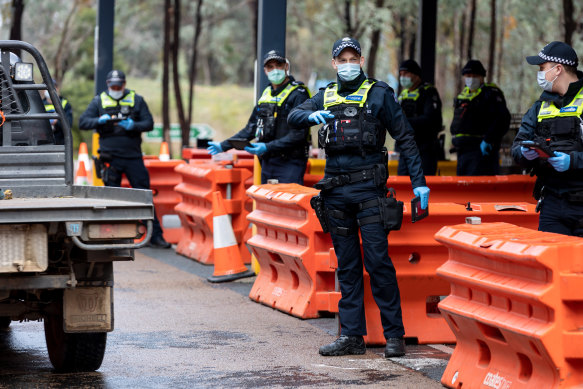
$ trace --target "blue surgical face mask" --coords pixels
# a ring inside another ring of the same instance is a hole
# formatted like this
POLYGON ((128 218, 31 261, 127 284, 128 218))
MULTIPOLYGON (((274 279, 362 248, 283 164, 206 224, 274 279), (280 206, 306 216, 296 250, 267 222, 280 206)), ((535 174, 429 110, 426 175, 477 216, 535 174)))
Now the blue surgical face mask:
POLYGON ((465 85, 471 90, 476 90, 480 87, 481 83, 480 84, 480 79, 476 77, 465 77, 465 85))
POLYGON ((552 92, 552 89, 554 81, 556 80, 558 76, 555 77, 552 81, 548 81, 546 78, 546 73, 556 67, 558 65, 556 65, 545 71, 538 71, 537 74, 537 81, 539 85, 543 90, 548 92, 552 92))
POLYGON ((286 78, 286 74, 285 70, 279 69, 275 69, 269 72, 268 72, 267 76, 269 80, 272 84, 278 85, 282 83, 285 79, 286 78))
POLYGON ((108 93, 113 99, 118 100, 123 96, 123 90, 116 91, 109 88, 108 89, 108 93))
POLYGON ((351 81, 357 78, 361 71, 360 64, 346 63, 342 64, 337 64, 337 71, 339 78, 343 81, 351 81))
POLYGON ((409 89, 413 84, 411 77, 405 76, 400 76, 400 84, 404 87, 402 88, 409 89))

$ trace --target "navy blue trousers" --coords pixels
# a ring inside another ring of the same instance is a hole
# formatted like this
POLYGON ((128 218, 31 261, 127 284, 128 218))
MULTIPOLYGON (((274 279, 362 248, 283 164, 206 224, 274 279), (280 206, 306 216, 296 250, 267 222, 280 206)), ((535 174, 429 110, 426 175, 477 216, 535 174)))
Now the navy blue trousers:
POLYGON ((458 150, 457 167, 457 176, 472 176, 493 175, 497 175, 499 172, 499 151, 492 152, 487 156, 483 156, 479 147, 474 150, 458 150))
POLYGON ((539 231, 552 232, 567 235, 583 237, 583 203, 573 203, 552 193, 546 192, 541 207, 539 221, 539 231))
POLYGON ((341 293, 339 304, 339 315, 341 327, 341 334, 351 336, 366 335, 366 325, 364 307, 363 264, 370 276, 372 293, 379 308, 385 337, 400 337, 404 335, 400 298, 395 269, 388 254, 387 234, 380 223, 368 224, 360 227, 362 239, 362 254, 356 219, 379 214, 378 206, 358 211, 358 203, 385 196, 385 187, 375 187, 374 182, 370 180, 346 185, 322 192, 326 208, 344 211, 348 216, 344 219, 329 218, 332 226, 351 228, 351 233, 347 236, 331 233, 334 248, 338 259, 338 268, 337 272, 341 293))
POLYGON ((277 179, 279 183, 295 183, 303 185, 307 162, 307 159, 289 159, 276 156, 266 158, 261 161, 261 165, 262 169, 261 174, 261 183, 266 184, 268 179, 277 179))
MULTIPOLYGON (((118 158, 113 158, 110 166, 114 168, 109 170, 107 180, 103 183, 107 186, 114 187, 121 187, 122 175, 125 174, 132 188, 141 189, 150 189, 150 181, 149 174, 143 162, 142 158, 134 158, 130 159, 118 158)), ((157 238, 162 237, 163 232, 156 214, 154 210, 153 229, 152 238, 157 238)))

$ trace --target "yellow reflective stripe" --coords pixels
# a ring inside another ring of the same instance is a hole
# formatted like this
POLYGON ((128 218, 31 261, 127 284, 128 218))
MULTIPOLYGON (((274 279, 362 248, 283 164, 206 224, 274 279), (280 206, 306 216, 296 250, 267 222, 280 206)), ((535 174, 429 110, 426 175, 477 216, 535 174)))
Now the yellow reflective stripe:
POLYGON ((403 89, 398 98, 399 101, 406 100, 412 100, 416 101, 419 98, 420 94, 418 89, 414 91, 410 91, 407 89, 403 89))
POLYGON ((358 90, 351 94, 344 97, 338 95, 337 90, 337 84, 335 83, 327 87, 324 96, 324 108, 326 109, 331 106, 343 104, 358 104, 361 108, 365 104, 367 97, 369 91, 375 82, 371 82, 367 78, 361 85, 358 90))
POLYGON ((471 101, 481 93, 482 89, 480 88, 473 92, 470 91, 469 87, 466 86, 463 90, 457 97, 457 99, 462 100, 467 100, 471 101))
POLYGON ((45 104, 44 106, 46 111, 48 112, 55 111, 55 108, 53 104, 45 104))
MULTIPOLYGON (((110 97, 106 92, 102 92, 100 96, 101 100, 102 108, 107 109, 105 108, 115 107, 118 105, 118 101, 110 97)), ((135 91, 131 90, 122 100, 119 101, 119 105, 134 107, 135 103, 135 91)))
POLYGON ((556 107, 552 101, 545 101, 542 103, 537 116, 537 121, 540 122, 543 120, 558 117, 570 117, 574 116, 577 117, 583 115, 583 88, 581 88, 570 104, 567 105, 560 109, 556 107))
POLYGON ((265 104, 263 103, 272 104, 277 104, 279 108, 291 93, 294 90, 303 85, 301 84, 292 85, 290 82, 280 93, 275 96, 271 96, 271 87, 269 86, 264 90, 257 104, 265 104))
POLYGON ((475 137, 480 138, 484 137, 482 135, 470 134, 457 134, 453 137, 475 137))

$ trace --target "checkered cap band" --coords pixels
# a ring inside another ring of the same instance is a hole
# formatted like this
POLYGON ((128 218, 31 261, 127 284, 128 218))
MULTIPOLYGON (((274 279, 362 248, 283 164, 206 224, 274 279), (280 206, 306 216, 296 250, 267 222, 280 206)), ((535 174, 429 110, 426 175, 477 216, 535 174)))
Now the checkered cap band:
POLYGON ((332 57, 336 57, 337 56, 346 48, 351 48, 355 50, 360 56, 361 52, 361 51, 360 47, 349 41, 340 44, 332 53, 332 57))
POLYGON ((570 66, 576 66, 578 62, 570 60, 553 56, 549 56, 540 51, 538 54, 539 57, 548 62, 551 62, 558 63, 570 66))

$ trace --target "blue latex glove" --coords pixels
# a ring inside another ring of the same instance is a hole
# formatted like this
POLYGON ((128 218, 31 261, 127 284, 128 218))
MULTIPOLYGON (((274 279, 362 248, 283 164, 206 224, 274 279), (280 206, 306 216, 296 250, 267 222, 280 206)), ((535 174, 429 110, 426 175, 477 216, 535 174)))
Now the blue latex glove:
POLYGON ((415 196, 420 197, 421 207, 422 209, 426 209, 428 205, 428 201, 430 190, 429 188, 425 186, 420 186, 422 187, 417 187, 413 189, 415 196))
POLYGON ((555 157, 548 158, 548 162, 559 172, 563 172, 569 169, 570 165, 570 155, 562 152, 557 152, 556 150, 555 155, 555 157))
POLYGON ((483 140, 482 141, 480 145, 480 149, 483 156, 485 156, 489 155, 492 150, 492 145, 483 140))
POLYGON ((533 160, 539 157, 538 153, 534 150, 523 146, 521 146, 521 152, 524 157, 528 160, 533 160))
POLYGON ((219 153, 223 152, 223 150, 220 143, 218 142, 208 142, 208 145, 207 150, 210 155, 215 155, 219 153))
POLYGON ((259 155, 257 156, 261 155, 267 151, 267 148, 265 143, 257 142, 259 143, 255 143, 251 144, 251 148, 250 146, 245 147, 244 150, 252 154, 259 155))
POLYGON ((320 110, 314 112, 308 116, 309 121, 310 121, 317 124, 324 124, 326 121, 326 119, 332 118, 335 116, 329 112, 331 111, 325 110, 320 110))
POLYGON ((111 119, 111 116, 108 114, 104 114, 99 117, 98 122, 100 124, 104 124, 111 119))
POLYGON ((126 130, 132 130, 134 127, 134 123, 133 119, 129 118, 122 120, 119 122, 119 126, 120 126, 126 130))

